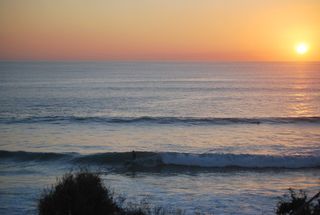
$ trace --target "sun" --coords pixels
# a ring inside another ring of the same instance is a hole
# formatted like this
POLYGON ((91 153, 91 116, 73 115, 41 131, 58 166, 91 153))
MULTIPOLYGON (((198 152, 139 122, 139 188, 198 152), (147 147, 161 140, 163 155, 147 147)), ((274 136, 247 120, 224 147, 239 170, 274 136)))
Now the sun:
POLYGON ((305 43, 300 43, 296 45, 295 49, 296 53, 302 55, 308 52, 309 46, 305 43))

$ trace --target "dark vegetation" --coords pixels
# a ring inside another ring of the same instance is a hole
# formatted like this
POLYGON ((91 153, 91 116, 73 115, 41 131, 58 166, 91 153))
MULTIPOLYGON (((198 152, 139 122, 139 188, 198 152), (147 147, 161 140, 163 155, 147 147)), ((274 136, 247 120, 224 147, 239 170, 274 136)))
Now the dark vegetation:
POLYGON ((39 201, 38 208, 40 215, 74 215, 95 214, 99 215, 106 214, 121 214, 121 209, 116 205, 110 192, 104 186, 99 176, 93 173, 90 173, 86 171, 82 171, 77 173, 68 173, 58 180, 56 185, 50 189, 45 191, 39 201))
MULTIPOLYGON (((86 170, 82 170, 75 173, 67 173, 60 179, 58 179, 56 184, 49 189, 44 191, 38 203, 38 209, 39 215, 112 215, 142 215, 153 214, 157 215, 174 214, 183 214, 183 211, 169 211, 161 207, 151 207, 145 202, 140 203, 139 205, 129 204, 129 206, 124 206, 125 198, 121 198, 115 199, 113 193, 104 186, 99 174, 89 172, 86 170)), ((289 188, 289 193, 283 196, 278 203, 276 210, 276 215, 320 215, 320 192, 316 195, 309 198, 304 191, 295 191, 289 188)))
POLYGON ((278 203, 277 208, 277 212, 276 210, 277 215, 320 215, 320 192, 313 196, 309 198, 305 192, 301 190, 299 191, 294 191, 293 189, 289 189, 289 194, 284 195, 280 201, 278 203))
POLYGON ((89 172, 86 170, 82 170, 78 172, 65 174, 61 179, 58 179, 56 184, 49 189, 45 189, 38 203, 38 209, 39 215, 142 215, 153 214, 157 215, 172 214, 183 214, 183 211, 174 211, 176 212, 169 211, 161 207, 152 207, 146 202, 141 202, 139 205, 133 204, 124 205, 125 198, 122 197, 114 198, 114 194, 104 186, 99 174, 89 172))

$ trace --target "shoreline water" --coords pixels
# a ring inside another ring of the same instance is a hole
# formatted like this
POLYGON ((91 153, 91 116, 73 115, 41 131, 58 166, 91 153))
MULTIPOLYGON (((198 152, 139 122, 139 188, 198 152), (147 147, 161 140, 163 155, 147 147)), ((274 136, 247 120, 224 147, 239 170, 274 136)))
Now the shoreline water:
POLYGON ((255 214, 259 213, 268 214, 274 214, 277 201, 279 197, 286 193, 288 188, 303 189, 310 193, 319 188, 320 168, 288 169, 233 169, 225 168, 211 169, 187 168, 182 171, 178 168, 156 168, 148 169, 111 167, 110 165, 71 165, 59 162, 17 162, 7 161, 0 164, 0 192, 2 197, 1 210, 2 214, 36 214, 36 203, 43 189, 55 183, 57 177, 62 175, 66 172, 80 168, 87 168, 99 172, 104 182, 115 192, 116 196, 125 196, 128 202, 137 203, 147 198, 151 205, 174 209, 180 208, 190 214, 197 212, 220 214, 255 214), (237 211, 239 207, 243 208, 242 212, 237 211), (19 206, 15 205, 17 200, 20 202, 19 206))

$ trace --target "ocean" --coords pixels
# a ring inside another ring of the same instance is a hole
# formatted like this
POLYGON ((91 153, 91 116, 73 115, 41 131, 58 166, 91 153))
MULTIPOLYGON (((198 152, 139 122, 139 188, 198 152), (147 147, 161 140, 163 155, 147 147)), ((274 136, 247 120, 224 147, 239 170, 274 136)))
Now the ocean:
POLYGON ((126 204, 148 200, 149 204, 166 208, 183 210, 187 214, 199 213, 216 214, 274 214, 278 199, 290 188, 303 189, 312 195, 320 188, 320 63, 249 63, 165 62, 0 62, 0 214, 37 214, 37 202, 44 188, 49 188, 63 173, 80 168, 87 168, 93 171, 99 171, 105 183, 117 196, 126 196, 126 204), (132 151, 136 151, 136 160, 132 166, 132 151))

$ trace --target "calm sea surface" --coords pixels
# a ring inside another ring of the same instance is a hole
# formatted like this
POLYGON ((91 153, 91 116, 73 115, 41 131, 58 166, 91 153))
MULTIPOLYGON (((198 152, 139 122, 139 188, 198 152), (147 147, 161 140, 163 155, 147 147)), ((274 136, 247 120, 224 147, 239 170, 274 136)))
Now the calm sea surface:
POLYGON ((320 187, 320 63, 215 63, 97 62, 49 63, 45 62, 0 62, 0 214, 36 214, 36 202, 43 188, 55 182, 56 177, 72 169, 85 166, 95 171, 101 171, 105 182, 118 195, 126 195, 128 204, 147 199, 152 204, 173 209, 183 209, 186 213, 203 212, 219 214, 273 214, 279 197, 290 187, 308 190, 313 195, 320 187), (137 151, 137 158, 132 167, 131 150, 137 151))

